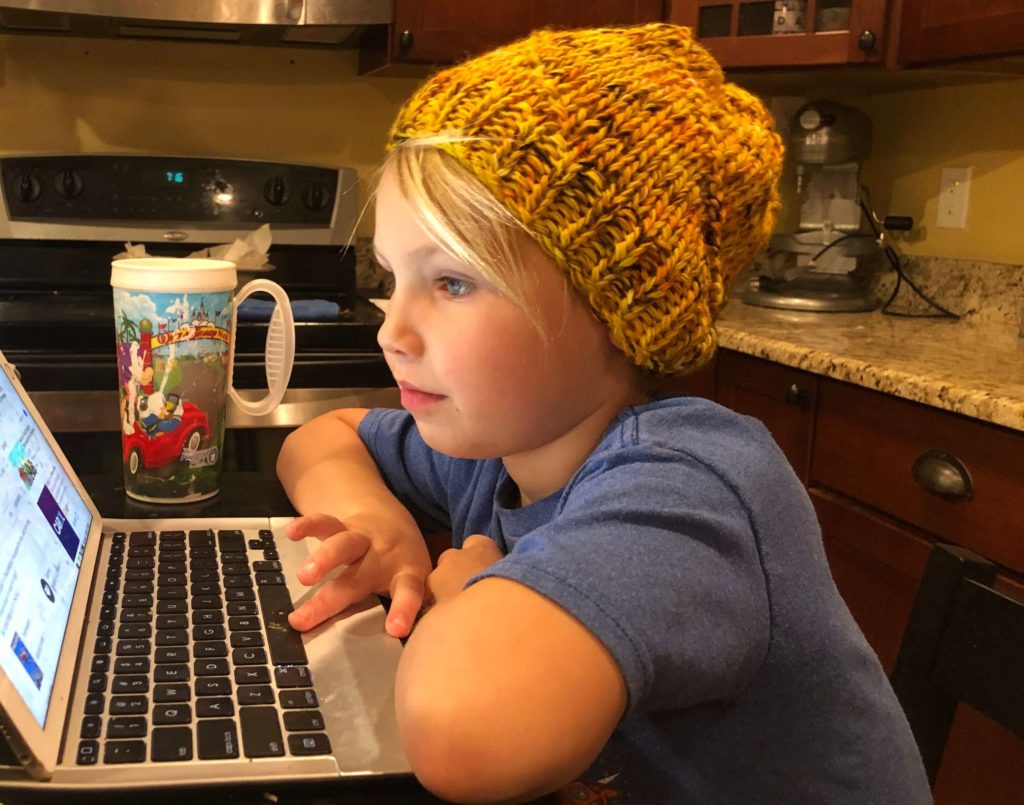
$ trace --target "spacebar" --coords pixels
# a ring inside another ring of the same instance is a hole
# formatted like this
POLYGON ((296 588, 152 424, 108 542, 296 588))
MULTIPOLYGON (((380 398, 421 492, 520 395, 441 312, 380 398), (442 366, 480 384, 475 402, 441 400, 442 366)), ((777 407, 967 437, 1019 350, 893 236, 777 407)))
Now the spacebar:
POLYGON ((304 665, 308 662, 300 634, 288 624, 287 615, 294 610, 287 587, 280 585, 266 585, 258 588, 258 592, 265 625, 268 644, 272 663, 276 665, 304 665))

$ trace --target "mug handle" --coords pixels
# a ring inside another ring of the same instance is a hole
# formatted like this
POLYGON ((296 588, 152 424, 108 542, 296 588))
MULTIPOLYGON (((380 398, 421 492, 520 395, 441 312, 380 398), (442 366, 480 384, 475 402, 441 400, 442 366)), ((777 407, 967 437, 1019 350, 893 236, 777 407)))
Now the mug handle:
POLYGON ((245 413, 254 416, 261 416, 269 413, 281 402, 289 382, 293 366, 295 350, 295 336, 293 315, 289 299, 283 288, 275 283, 264 279, 255 279, 243 286, 235 297, 232 316, 232 339, 234 343, 237 324, 237 306, 246 298, 256 292, 265 292, 271 295, 277 303, 272 315, 266 341, 265 364, 269 390, 267 396, 255 401, 244 400, 233 387, 233 376, 235 344, 232 344, 228 376, 231 380, 228 387, 228 394, 235 405, 245 413))

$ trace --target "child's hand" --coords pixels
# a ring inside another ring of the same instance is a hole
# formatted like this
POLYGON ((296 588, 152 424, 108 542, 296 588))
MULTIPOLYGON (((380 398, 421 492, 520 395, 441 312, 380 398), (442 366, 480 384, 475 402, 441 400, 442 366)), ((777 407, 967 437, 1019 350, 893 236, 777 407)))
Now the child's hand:
POLYGON ((427 578, 427 593, 430 603, 439 603, 452 598, 459 594, 469 579, 491 565, 504 555, 493 540, 483 535, 472 535, 466 538, 461 549, 448 549, 439 556, 436 569, 431 572, 427 578))
POLYGON ((421 534, 398 533, 386 522, 364 515, 352 517, 343 522, 328 514, 312 514, 294 519, 285 530, 288 538, 296 541, 308 536, 318 537, 321 542, 297 573, 298 580, 305 585, 316 584, 333 569, 344 566, 340 573, 324 583, 311 598, 289 615, 289 623, 301 632, 310 629, 372 593, 390 594, 392 602, 385 624, 386 631, 395 638, 408 635, 423 602, 425 579, 430 570, 430 559, 421 534))

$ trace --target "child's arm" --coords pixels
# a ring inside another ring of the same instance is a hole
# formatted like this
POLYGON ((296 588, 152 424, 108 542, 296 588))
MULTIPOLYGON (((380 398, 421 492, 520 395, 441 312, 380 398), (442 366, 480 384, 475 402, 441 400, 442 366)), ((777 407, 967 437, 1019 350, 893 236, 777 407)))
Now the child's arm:
MULTIPOLYGON (((422 617, 402 656, 396 684, 396 705, 402 742, 416 775, 426 787, 442 798, 463 802, 523 801, 557 789, 582 773, 606 743, 626 708, 626 687, 618 666, 601 642, 574 617, 542 595, 517 582, 500 578, 485 578, 450 599, 440 601, 422 617)), ((442 555, 437 574, 446 566, 442 555)))
POLYGON ((307 630, 371 593, 389 593, 393 601, 386 622, 387 631, 398 638, 407 635, 423 601, 423 583, 432 566, 423 537, 411 514, 388 490, 356 430, 367 411, 363 409, 341 409, 316 418, 286 437, 277 461, 277 473, 295 509, 305 515, 290 525, 288 535, 292 540, 314 535, 323 541, 297 576, 302 583, 312 585, 334 567, 345 563, 350 568, 325 585, 289 619, 295 628, 307 630))

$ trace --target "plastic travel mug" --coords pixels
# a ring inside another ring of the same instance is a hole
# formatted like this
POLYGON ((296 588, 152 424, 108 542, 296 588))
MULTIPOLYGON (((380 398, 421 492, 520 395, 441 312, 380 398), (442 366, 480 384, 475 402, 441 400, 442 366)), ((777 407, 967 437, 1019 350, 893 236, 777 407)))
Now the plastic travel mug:
POLYGON ((262 279, 253 280, 236 292, 237 274, 235 264, 223 260, 151 257, 116 260, 112 262, 111 283, 113 290, 125 488, 128 496, 142 501, 162 503, 194 502, 217 495, 221 471, 227 398, 249 415, 259 416, 270 412, 280 403, 290 379, 295 349, 294 323, 288 295, 278 284, 262 279), (256 292, 267 292, 277 303, 268 329, 265 361, 269 390, 267 396, 254 402, 242 399, 231 384, 238 303, 256 292))

